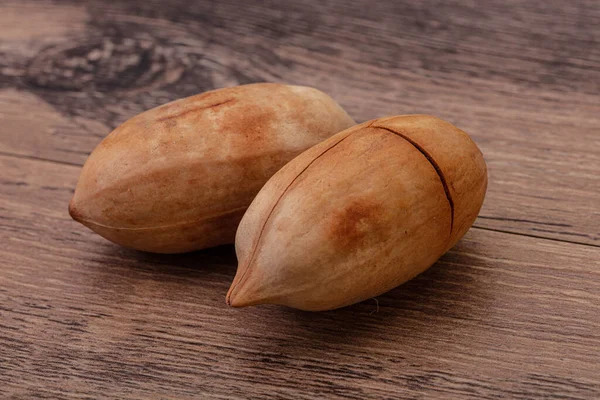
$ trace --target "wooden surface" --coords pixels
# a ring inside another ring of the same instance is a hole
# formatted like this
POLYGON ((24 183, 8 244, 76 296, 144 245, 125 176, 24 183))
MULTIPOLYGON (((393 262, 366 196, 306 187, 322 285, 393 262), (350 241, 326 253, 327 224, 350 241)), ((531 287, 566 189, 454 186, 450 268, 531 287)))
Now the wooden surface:
POLYGON ((353 398, 600 398, 600 5, 596 0, 558 1, 429 1, 206 1, 138 2, 1 0, 0 7, 0 398, 353 398), (377 299, 328 313, 307 313, 274 306, 228 309, 223 299, 237 267, 232 246, 177 256, 151 255, 119 248, 70 220, 66 210, 83 161, 102 137, 127 118, 161 103, 214 88, 258 81, 273 81, 315 86, 336 98, 357 121, 402 113, 429 113, 444 118, 470 133, 484 152, 489 168, 489 191, 480 217, 465 238, 426 273, 377 299))

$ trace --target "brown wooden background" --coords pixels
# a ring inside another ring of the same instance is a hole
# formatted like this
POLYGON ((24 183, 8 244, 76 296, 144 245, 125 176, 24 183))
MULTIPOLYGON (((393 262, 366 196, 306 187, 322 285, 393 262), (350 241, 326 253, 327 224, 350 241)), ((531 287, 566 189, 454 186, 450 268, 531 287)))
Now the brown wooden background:
POLYGON ((600 4, 597 0, 391 1, 103 1, 0 1, 0 397, 5 398, 418 398, 600 398, 600 4), (258 81, 271 81, 310 85, 330 93, 359 121, 392 114, 429 113, 442 117, 472 134, 488 161, 490 186, 482 214, 466 237, 425 274, 393 291, 374 300, 328 313, 306 313, 273 306, 237 310, 225 307, 224 296, 237 267, 232 246, 179 256, 158 256, 117 248, 69 219, 66 208, 83 162, 102 137, 127 118, 163 102, 215 88, 258 81))

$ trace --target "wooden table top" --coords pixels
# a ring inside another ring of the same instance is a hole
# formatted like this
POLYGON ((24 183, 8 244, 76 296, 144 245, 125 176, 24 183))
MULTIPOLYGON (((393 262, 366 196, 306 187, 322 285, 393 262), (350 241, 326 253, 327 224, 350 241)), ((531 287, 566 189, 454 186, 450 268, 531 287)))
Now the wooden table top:
POLYGON ((0 4, 0 398, 285 398, 296 399, 337 398, 600 398, 600 5, 596 0, 391 1, 262 1, 62 1, 4 0, 0 4), (480 216, 465 238, 428 271, 399 288, 372 300, 331 312, 307 313, 276 306, 230 309, 223 299, 237 267, 232 245, 176 256, 144 254, 115 246, 71 220, 66 210, 82 165, 94 146, 117 125, 139 112, 171 100, 216 88, 259 81, 283 82, 314 86, 335 97, 357 121, 395 114, 426 113, 444 118, 470 133, 485 154, 489 169, 489 190, 480 216))

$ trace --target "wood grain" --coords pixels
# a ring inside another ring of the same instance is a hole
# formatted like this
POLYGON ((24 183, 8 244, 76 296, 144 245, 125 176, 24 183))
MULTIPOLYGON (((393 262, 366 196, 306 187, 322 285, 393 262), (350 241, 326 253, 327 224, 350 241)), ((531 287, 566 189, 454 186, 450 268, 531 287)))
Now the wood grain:
MULTIPOLYGON (((54 16, 71 21, 72 29, 57 29, 41 43, 33 33, 23 47, 24 35, 9 34, 3 61, 10 73, 0 77, 7 92, 0 92, 0 101, 10 127, 45 119, 49 107, 55 109, 63 123, 49 124, 47 129, 33 129, 27 139, 1 141, 0 151, 82 164, 96 143, 114 127, 139 112, 171 100, 218 87, 261 81, 287 82, 315 86, 335 96, 358 121, 382 116, 406 113, 429 113, 448 120, 471 134, 483 150, 490 166, 490 193, 477 226, 600 246, 600 180, 596 179, 600 166, 600 50, 599 7, 593 2, 555 3, 547 10, 544 2, 494 1, 485 5, 429 1, 413 5, 404 2, 379 2, 375 7, 343 6, 341 1, 320 5, 305 1, 293 5, 256 2, 240 8, 235 2, 181 4, 176 12, 150 2, 106 6, 105 2, 87 2, 86 14, 67 3, 50 9, 54 16), (34 145, 49 139, 49 146, 34 145), (29 46, 37 52, 22 51, 29 46), (32 110, 23 116, 23 108, 32 110)), ((35 3, 9 3, 13 18, 25 17, 35 3)))
POLYGON ((600 8, 595 0, 557 1, 487 0, 484 5, 474 2, 428 0, 420 2, 396 1, 185 1, 97 1, 25 1, 0 2, 0 301, 0 398, 467 398, 560 398, 591 399, 600 397, 600 96, 600 8), (85 157, 112 128, 145 109, 204 90, 258 81, 269 81, 311 85, 331 94, 359 121, 392 114, 427 113, 442 117, 470 133, 484 152, 489 168, 489 193, 476 227, 429 271, 385 296, 337 311, 314 314, 270 306, 240 310, 228 309, 223 299, 236 270, 235 255, 231 246, 178 256, 158 256, 126 250, 110 244, 69 219, 67 206, 85 157))
POLYGON ((42 161, 0 157, 0 166, 4 172, 0 201, 3 206, 0 255, 4 261, 1 277, 0 382, 5 394, 26 398, 46 396, 77 398, 101 393, 109 397, 204 397, 261 398, 265 396, 297 398, 343 398, 475 395, 482 398, 495 398, 500 392, 515 398, 561 394, 574 398, 592 398, 600 395, 597 367, 600 356, 600 249, 475 229, 435 266, 409 283, 375 300, 328 313, 307 313, 269 306, 239 310, 227 308, 223 299, 235 271, 235 257, 231 246, 179 256, 150 255, 123 249, 109 243, 71 221, 63 210, 79 168, 42 161))

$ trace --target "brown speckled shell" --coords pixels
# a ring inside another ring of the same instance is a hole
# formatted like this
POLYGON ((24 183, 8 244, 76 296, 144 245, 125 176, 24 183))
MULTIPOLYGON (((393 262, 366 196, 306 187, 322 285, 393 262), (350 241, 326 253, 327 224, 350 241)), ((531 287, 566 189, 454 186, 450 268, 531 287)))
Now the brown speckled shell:
POLYGON ((145 112, 127 121, 105 138, 92 153, 83 168, 69 211, 72 217, 109 240, 127 247, 151 252, 168 253, 190 251, 233 242, 237 226, 248 205, 267 180, 286 163, 301 152, 340 131, 352 126, 354 122, 336 102, 324 93, 312 88, 264 83, 222 89, 175 101, 145 112))
POLYGON ((450 124, 437 118, 421 115, 410 115, 378 119, 352 127, 309 149, 290 162, 269 180, 252 203, 241 222, 236 235, 236 250, 239 262, 237 274, 227 296, 227 302, 234 307, 267 303, 280 304, 306 310, 328 310, 352 304, 386 292, 424 271, 461 238, 474 222, 482 205, 487 185, 486 166, 481 152, 467 134, 450 124))

